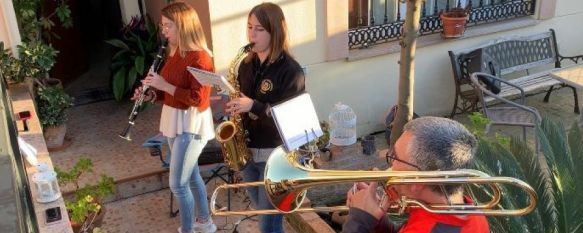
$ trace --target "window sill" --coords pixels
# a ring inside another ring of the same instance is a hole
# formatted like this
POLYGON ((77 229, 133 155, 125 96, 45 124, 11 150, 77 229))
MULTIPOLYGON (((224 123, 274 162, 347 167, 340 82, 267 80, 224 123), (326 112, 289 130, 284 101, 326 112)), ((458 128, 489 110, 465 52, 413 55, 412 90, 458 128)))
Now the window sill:
MULTIPOLYGON (((520 18, 498 22, 469 27, 467 29, 462 37, 453 39, 443 39, 440 33, 432 34, 419 37, 417 41, 417 48, 419 48, 441 43, 466 39, 494 33, 537 25, 539 21, 531 17, 523 17, 520 18)), ((368 48, 358 49, 360 48, 349 50, 349 54, 347 58, 348 61, 352 61, 364 59, 382 55, 400 52, 400 40, 374 45, 368 48)))

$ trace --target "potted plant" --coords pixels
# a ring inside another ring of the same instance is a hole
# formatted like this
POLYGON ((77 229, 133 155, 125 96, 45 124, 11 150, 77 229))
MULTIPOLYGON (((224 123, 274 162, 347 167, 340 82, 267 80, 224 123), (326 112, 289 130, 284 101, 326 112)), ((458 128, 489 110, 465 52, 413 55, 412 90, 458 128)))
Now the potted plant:
POLYGON ((122 38, 105 41, 117 49, 117 53, 112 58, 112 62, 111 67, 113 76, 112 87, 115 99, 119 101, 125 96, 133 90, 135 86, 139 84, 139 77, 144 76, 147 72, 151 63, 152 63, 159 44, 158 28, 153 22, 147 14, 145 18, 139 17, 132 17, 132 19, 122 30, 122 38))
POLYGON ((103 199, 114 193, 115 186, 113 178, 102 174, 96 185, 87 184, 81 188, 79 181, 80 177, 87 172, 92 172, 93 165, 91 160, 86 158, 80 158, 77 162, 71 169, 66 171, 55 167, 60 186, 72 185, 75 187, 71 198, 65 198, 65 205, 68 212, 71 224, 74 232, 91 232, 92 229, 101 225, 105 211, 103 204, 103 199))
POLYGON ((58 148, 63 145, 66 132, 66 122, 68 118, 67 109, 73 106, 73 98, 66 93, 62 87, 58 86, 40 86, 36 99, 38 114, 43 130, 47 148, 52 149, 58 148))
POLYGON ((56 7, 50 10, 42 8, 42 1, 34 0, 20 0, 14 2, 14 9, 23 43, 18 47, 20 72, 18 76, 13 76, 20 80, 26 80, 29 86, 31 94, 35 95, 34 90, 36 92, 35 83, 41 83, 44 85, 61 85, 59 79, 49 78, 48 73, 55 64, 58 51, 54 49, 51 45, 45 42, 51 37, 59 37, 51 31, 52 27, 59 23, 65 28, 72 27, 72 22, 71 11, 69 7, 68 1, 62 0, 55 1, 56 7))
POLYGON ((20 75, 21 71, 21 64, 18 59, 14 57, 9 49, 4 49, 4 42, 0 41, 0 70, 7 83, 11 84, 15 84, 20 83, 24 81, 22 75, 20 75))
POLYGON ((465 31, 465 26, 470 14, 471 9, 471 5, 468 4, 465 8, 457 7, 452 8, 446 11, 439 12, 440 18, 442 23, 443 29, 442 36, 445 38, 457 38, 462 36, 465 31))
POLYGON ((30 78, 35 82, 45 86, 61 86, 60 80, 52 78, 49 78, 49 72, 56 62, 56 57, 58 53, 52 46, 36 41, 38 42, 29 42, 17 46, 20 57, 21 69, 20 75, 25 78, 30 78))
POLYGON ((4 43, 0 41, 0 67, 7 82, 13 84, 26 82, 29 88, 30 93, 32 94, 35 86, 35 82, 43 85, 47 85, 51 86, 56 85, 60 85, 60 80, 56 79, 51 79, 48 77, 48 73, 55 63, 56 56, 58 52, 51 46, 38 42, 34 42, 24 43, 17 46, 19 57, 19 59, 15 58, 10 50, 4 48, 4 43))
POLYGON ((329 130, 330 130, 328 122, 324 121, 320 121, 320 126, 323 132, 323 135, 318 138, 317 137, 316 143, 318 147, 321 151, 323 151, 327 150, 330 144, 330 134, 329 130))

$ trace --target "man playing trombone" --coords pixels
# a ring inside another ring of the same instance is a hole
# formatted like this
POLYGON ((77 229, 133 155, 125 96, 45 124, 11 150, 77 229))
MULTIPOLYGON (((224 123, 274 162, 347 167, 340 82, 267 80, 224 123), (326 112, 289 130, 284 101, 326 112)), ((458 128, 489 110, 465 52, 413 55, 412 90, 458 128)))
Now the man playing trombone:
MULTIPOLYGON (((438 233, 459 232, 486 233, 490 231, 485 215, 451 215, 431 213, 421 208, 412 208, 404 210, 410 214, 408 219, 403 225, 398 226, 385 217, 389 207, 400 198, 404 197, 435 205, 441 204, 445 205, 471 203, 471 199, 463 195, 462 185, 439 185, 413 184, 393 185, 387 186, 382 199, 377 196, 377 182, 365 183, 360 182, 355 184, 354 189, 347 193, 347 205, 350 209, 348 217, 343 227, 344 233, 361 232, 438 233)), ((387 161, 392 171, 446 171, 470 168, 477 148, 477 140, 462 124, 446 118, 432 117, 423 117, 411 121, 405 125, 404 132, 387 154, 387 161)))

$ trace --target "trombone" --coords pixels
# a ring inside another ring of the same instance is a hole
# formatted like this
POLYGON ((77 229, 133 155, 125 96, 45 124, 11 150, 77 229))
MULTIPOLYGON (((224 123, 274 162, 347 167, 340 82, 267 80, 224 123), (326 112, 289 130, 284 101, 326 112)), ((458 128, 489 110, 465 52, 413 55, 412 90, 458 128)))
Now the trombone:
POLYGON ((307 208, 300 208, 309 188, 323 185, 356 182, 375 181, 386 182, 385 185, 421 184, 436 185, 466 185, 471 184, 488 186, 491 192, 487 193, 492 199, 482 204, 429 204, 416 200, 403 197, 389 207, 389 214, 402 214, 406 208, 421 208, 431 213, 444 214, 474 214, 494 216, 520 216, 530 213, 536 208, 537 196, 533 188, 525 182, 511 177, 492 177, 481 171, 469 169, 463 169, 452 171, 362 171, 338 170, 324 170, 312 169, 308 163, 304 163, 304 155, 297 151, 286 153, 281 146, 273 151, 266 164, 264 181, 233 184, 224 184, 216 188, 211 197, 210 203, 211 213, 216 216, 278 214, 296 212, 328 212, 349 211, 347 206, 307 208), (269 199, 275 209, 245 210, 239 211, 221 210, 216 208, 216 202, 218 194, 221 190, 257 186, 264 186, 269 199), (519 209, 503 209, 499 204, 502 194, 499 186, 503 184, 518 187, 528 195, 528 205, 519 209))

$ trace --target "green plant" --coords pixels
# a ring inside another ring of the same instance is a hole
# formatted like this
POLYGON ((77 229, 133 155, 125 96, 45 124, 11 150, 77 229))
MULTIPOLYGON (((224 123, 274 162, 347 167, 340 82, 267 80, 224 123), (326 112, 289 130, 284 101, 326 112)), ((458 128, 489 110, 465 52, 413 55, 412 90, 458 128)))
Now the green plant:
MULTIPOLYGON (((468 115, 470 122, 470 123, 466 125, 466 126, 470 132, 476 136, 476 138, 481 139, 486 137, 486 129, 485 131, 486 126, 490 123, 490 120, 483 115, 482 113, 478 112, 473 112, 468 115)), ((510 137, 502 135, 498 133, 495 133, 495 140, 502 145, 507 146, 510 144, 510 137)), ((487 139, 485 142, 488 141, 487 139)))
POLYGON ((47 77, 50 70, 54 65, 56 61, 57 51, 52 46, 44 44, 40 42, 34 42, 24 43, 17 46, 20 59, 16 59, 8 49, 4 49, 4 44, 0 41, 0 67, 6 79, 10 81, 18 83, 23 81, 25 77, 28 77, 42 79, 47 77))
POLYGON ((54 65, 56 61, 57 52, 51 45, 47 45, 40 42, 30 42, 28 43, 23 43, 22 45, 18 45, 18 49, 20 57, 21 67, 22 65, 21 74, 24 77, 30 77, 39 79, 43 79, 48 77, 48 73, 54 65))
POLYGON ((52 36, 58 37, 55 33, 50 34, 50 30, 55 24, 54 18, 56 16, 63 27, 67 28, 72 26, 71 12, 66 0, 49 0, 57 3, 55 10, 51 12, 43 12, 48 14, 39 15, 39 13, 46 9, 41 9, 41 0, 13 0, 13 4, 19 27, 21 30, 21 34, 24 42, 29 42, 40 41, 43 34, 45 38, 52 36))
POLYGON ((4 43, 0 41, 0 70, 2 73, 3 77, 7 80, 15 83, 19 83, 23 81, 24 77, 20 75, 21 71, 21 64, 19 60, 12 56, 11 50, 4 48, 4 43))
MULTIPOLYGON (((533 232, 556 233, 579 232, 583 229, 583 219, 579 216, 583 211, 583 205, 580 201, 583 197, 583 173, 577 171, 578 165, 583 164, 583 135, 576 123, 572 125, 571 129, 568 133, 563 125, 544 119, 541 126, 536 130, 542 153, 538 154, 532 151, 526 143, 517 138, 513 138, 508 148, 496 143, 485 143, 481 142, 476 157, 476 169, 495 175, 516 177, 530 184, 536 191, 538 198, 537 208, 531 214, 520 217, 494 217, 490 218, 492 232, 533 232)), ((504 206, 524 206, 526 197, 524 193, 509 189, 502 189, 505 201, 504 206)))
POLYGON ((150 65, 153 61, 159 42, 158 35, 158 28, 148 15, 144 18, 133 17, 129 24, 124 27, 121 39, 113 39, 105 41, 119 50, 112 58, 112 64, 111 66, 113 77, 112 85, 114 96, 118 101, 124 98, 128 93, 132 91, 139 82, 138 76, 142 76, 146 74, 150 65))
POLYGON ((67 120, 68 115, 66 111, 69 107, 73 106, 73 98, 66 93, 62 87, 54 86, 48 86, 39 88, 37 99, 38 114, 43 128, 58 126, 64 124, 67 120))
POLYGON ((324 148, 329 145, 330 135, 329 129, 330 130, 328 122, 324 121, 320 121, 320 126, 323 132, 323 135, 317 139, 316 143, 319 149, 320 148, 324 148))
POLYGON ((92 172, 93 164, 91 160, 86 158, 80 158, 77 162, 71 169, 66 171, 55 168, 60 186, 71 184, 75 187, 73 199, 66 199, 65 202, 66 208, 72 221, 76 223, 84 223, 91 214, 97 214, 102 207, 102 200, 113 193, 115 185, 113 178, 102 174, 97 184, 91 185, 88 184, 80 188, 79 178, 84 174, 88 172, 92 172))

